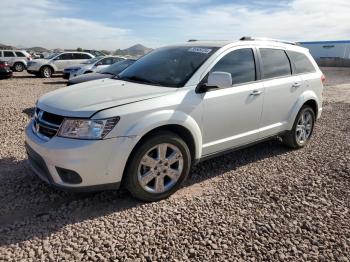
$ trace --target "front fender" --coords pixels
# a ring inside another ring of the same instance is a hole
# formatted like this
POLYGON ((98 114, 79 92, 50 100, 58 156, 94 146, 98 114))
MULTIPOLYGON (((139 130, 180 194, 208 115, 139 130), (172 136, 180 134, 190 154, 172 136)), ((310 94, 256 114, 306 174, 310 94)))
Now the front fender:
MULTIPOLYGON (((310 100, 314 100, 316 102, 317 108, 320 112, 320 102, 315 92, 311 90, 306 90, 308 91, 305 91, 301 94, 296 102, 293 107, 290 113, 288 123, 288 130, 291 130, 293 127, 294 122, 297 115, 301 108, 306 102, 310 100)), ((318 115, 319 115, 319 112, 314 112, 318 115)))
POLYGON ((202 136, 201 131, 197 123, 194 118, 187 114, 181 111, 169 110, 162 110, 147 115, 140 120, 129 128, 126 133, 126 136, 132 137, 136 137, 136 143, 145 135, 149 132, 159 127, 167 125, 179 125, 187 129, 192 134, 195 144, 195 158, 199 159, 202 153, 202 136))

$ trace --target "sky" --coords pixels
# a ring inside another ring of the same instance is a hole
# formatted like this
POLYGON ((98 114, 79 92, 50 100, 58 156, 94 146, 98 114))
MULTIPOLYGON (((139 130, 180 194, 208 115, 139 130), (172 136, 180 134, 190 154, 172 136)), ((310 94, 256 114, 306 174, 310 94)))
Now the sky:
POLYGON ((268 37, 294 41, 333 40, 350 40, 350 0, 342 0, 222 0, 50 0, 0 0, 0 43, 5 44, 26 47, 40 46, 48 48, 74 48, 81 47, 87 49, 111 50, 122 49, 138 43, 154 48, 170 44, 185 42, 189 39, 216 40, 236 40, 243 36, 251 36, 268 37))

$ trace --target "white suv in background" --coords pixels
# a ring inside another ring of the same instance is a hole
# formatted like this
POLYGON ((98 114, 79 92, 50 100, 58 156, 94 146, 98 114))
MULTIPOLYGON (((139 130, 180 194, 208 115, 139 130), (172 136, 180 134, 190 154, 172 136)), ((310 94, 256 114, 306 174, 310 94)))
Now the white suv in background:
POLYGON ((32 61, 27 64, 27 72, 31 74, 35 74, 36 76, 40 76, 45 78, 49 78, 55 73, 62 73, 65 68, 71 66, 77 65, 90 59, 95 57, 92 54, 84 52, 63 52, 61 53, 53 53, 47 57, 42 59, 36 59, 32 61))
POLYGON ((297 45, 275 41, 243 38, 234 42, 205 42, 195 41, 184 44, 156 49, 138 60, 119 74, 117 78, 97 80, 53 91, 40 98, 36 104, 35 115, 26 129, 26 145, 29 161, 36 174, 49 184, 68 190, 88 190, 117 189, 121 183, 136 197, 148 201, 153 201, 165 198, 176 191, 189 174, 192 165, 202 160, 273 137, 281 136, 285 144, 293 148, 303 148, 311 138, 316 119, 320 117, 322 110, 322 96, 324 76, 307 50, 297 45))
POLYGON ((65 68, 63 74, 63 78, 68 79, 84 74, 96 72, 98 72, 103 69, 115 63, 120 61, 125 60, 124 58, 112 56, 105 56, 103 57, 96 57, 86 61, 76 66, 65 68))
POLYGON ((6 61, 13 70, 17 72, 21 72, 25 69, 26 69, 28 61, 31 61, 32 59, 31 55, 27 52, 23 50, 0 50, 0 61, 6 61))

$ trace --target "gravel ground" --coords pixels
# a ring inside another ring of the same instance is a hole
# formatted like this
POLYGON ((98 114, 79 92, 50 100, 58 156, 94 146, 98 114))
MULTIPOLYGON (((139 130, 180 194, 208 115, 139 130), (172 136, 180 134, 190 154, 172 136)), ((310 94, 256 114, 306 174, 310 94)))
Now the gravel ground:
POLYGON ((287 149, 277 139, 201 163, 193 169, 192 176, 182 189, 169 199, 154 203, 141 203, 134 199, 125 191, 84 194, 68 194, 50 188, 33 175, 26 162, 23 131, 36 100, 42 94, 65 85, 60 77, 47 80, 33 78, 24 73, 16 75, 13 79, 0 81, 0 261, 37 261, 41 260, 60 261, 86 260, 99 261, 254 261, 350 261, 350 83, 350 69, 341 72, 340 79, 333 75, 340 73, 326 68, 325 73, 328 78, 337 79, 342 86, 333 86, 331 82, 325 91, 324 112, 322 118, 317 122, 313 139, 305 149, 295 151, 287 149))

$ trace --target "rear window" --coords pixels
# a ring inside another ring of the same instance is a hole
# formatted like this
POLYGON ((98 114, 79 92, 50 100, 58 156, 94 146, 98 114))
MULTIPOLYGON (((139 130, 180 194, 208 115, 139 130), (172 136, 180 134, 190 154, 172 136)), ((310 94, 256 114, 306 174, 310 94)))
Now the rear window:
POLYGON ((25 55, 21 52, 15 52, 17 57, 25 57, 25 55))
POLYGON ((13 52, 9 51, 4 51, 3 54, 4 52, 4 57, 14 57, 15 56, 13 52))
POLYGON ((293 74, 308 73, 317 71, 313 65, 309 59, 308 60, 307 56, 301 53, 292 51, 287 51, 287 53, 292 63, 293 67, 293 74))
POLYGON ((277 49, 261 48, 260 51, 262 60, 263 70, 263 78, 265 79, 278 77, 287 76, 292 74, 291 69, 290 62, 284 50, 277 49))

